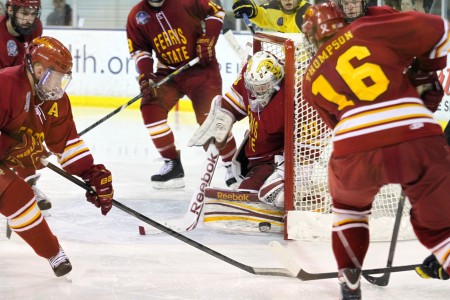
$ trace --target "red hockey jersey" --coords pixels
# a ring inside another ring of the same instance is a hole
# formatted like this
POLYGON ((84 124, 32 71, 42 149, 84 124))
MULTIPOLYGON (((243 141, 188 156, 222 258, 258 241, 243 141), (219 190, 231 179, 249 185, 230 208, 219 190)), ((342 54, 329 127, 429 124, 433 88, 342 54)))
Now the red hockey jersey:
POLYGON ((190 61, 197 56, 196 51, 196 44, 197 40, 204 32, 202 28, 202 22, 205 21, 205 30, 208 34, 218 37, 223 24, 224 12, 222 8, 210 0, 166 0, 161 8, 154 8, 149 5, 147 1, 142 1, 133 7, 128 16, 126 28, 130 55, 135 59, 140 74, 145 73, 152 73, 153 62, 152 55, 152 50, 154 51, 159 62, 170 69, 176 69, 190 61))
POLYGON ((335 155, 340 155, 377 148, 420 137, 443 134, 440 125, 433 119, 433 115, 425 106, 404 72, 416 56, 426 63, 421 68, 426 71, 442 69, 446 64, 446 55, 450 48, 449 23, 440 17, 412 12, 405 12, 360 18, 344 28, 319 48, 312 60, 304 76, 302 86, 305 99, 313 105, 330 128, 334 130, 333 142, 335 155))
POLYGON ((273 156, 277 154, 282 154, 284 147, 284 81, 280 82, 281 89, 275 93, 273 97, 266 107, 260 113, 251 111, 249 101, 250 94, 246 88, 242 76, 240 76, 223 96, 225 103, 221 103, 223 107, 232 112, 237 120, 241 120, 248 116, 249 120, 249 140, 246 146, 245 151, 246 156, 249 160, 250 166, 263 162, 273 161, 273 156))
POLYGON ((0 16, 0 69, 8 67, 22 64, 25 54, 25 50, 29 43, 35 38, 41 36, 43 32, 42 23, 40 19, 36 19, 36 27, 33 33, 29 35, 25 36, 13 37, 8 31, 6 25, 7 20, 6 16, 0 16))
POLYGON ((42 101, 38 98, 33 96, 33 92, 24 65, 20 65, 0 70, 0 80, 2 87, 2 91, 0 94, 0 157, 2 157, 11 145, 10 139, 4 134, 13 134, 21 132, 27 132, 33 135, 37 139, 45 143, 50 151, 57 155, 58 161, 65 170, 72 174, 80 176, 93 166, 93 158, 88 148, 80 138, 77 132, 72 113, 69 99, 66 93, 61 99, 54 101, 42 101))

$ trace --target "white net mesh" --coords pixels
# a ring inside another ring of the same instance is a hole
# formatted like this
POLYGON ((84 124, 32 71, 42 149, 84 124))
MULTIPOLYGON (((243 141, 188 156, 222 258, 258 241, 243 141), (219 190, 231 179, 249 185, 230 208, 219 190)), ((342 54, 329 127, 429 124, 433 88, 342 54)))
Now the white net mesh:
MULTIPOLYGON (((329 240, 331 236, 331 197, 328 191, 327 176, 327 167, 332 148, 331 138, 332 133, 320 118, 317 113, 302 97, 301 80, 312 56, 312 52, 302 34, 287 34, 276 33, 272 34, 257 34, 254 38, 254 51, 263 50, 269 51, 280 59, 294 62, 295 68, 291 72, 288 63, 285 67, 285 83, 294 82, 295 85, 292 110, 288 109, 286 118, 291 120, 290 125, 286 128, 285 149, 287 155, 293 148, 291 164, 286 158, 286 171, 285 182, 286 186, 285 203, 288 213, 287 237, 291 239, 312 240, 329 240), (293 190, 290 194, 288 187, 289 181, 292 181, 293 190), (288 40, 294 41, 294 50, 289 45, 288 40), (293 81, 289 81, 289 77, 293 77, 293 81), (291 60, 287 59, 290 54, 291 60)), ((389 185, 382 188, 374 201, 370 223, 372 240, 390 240, 401 190, 399 185, 389 185)), ((403 219, 399 239, 414 239, 408 218, 403 219)), ((403 213, 405 217, 409 214, 410 204, 406 203, 403 213)))

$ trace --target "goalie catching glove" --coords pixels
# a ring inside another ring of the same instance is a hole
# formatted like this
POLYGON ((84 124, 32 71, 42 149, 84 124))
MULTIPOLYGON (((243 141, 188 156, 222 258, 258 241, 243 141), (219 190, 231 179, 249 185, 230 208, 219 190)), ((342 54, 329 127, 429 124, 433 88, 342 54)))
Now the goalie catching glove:
POLYGON ((235 120, 234 116, 228 110, 221 108, 221 104, 222 96, 218 95, 212 101, 210 110, 206 119, 203 123, 197 130, 191 138, 188 143, 188 147, 195 146, 202 146, 206 145, 213 140, 215 144, 218 149, 222 149, 225 145, 230 132, 235 120))
POLYGON ((257 6, 253 0, 234 0, 232 8, 234 13, 235 18, 242 19, 243 17, 244 12, 250 19, 256 17, 257 15, 257 6))
POLYGON ((112 185, 112 176, 110 171, 105 168, 103 164, 99 164, 93 166, 89 171, 82 176, 83 180, 94 189, 95 193, 90 192, 86 192, 86 197, 88 201, 94 204, 97 208, 101 208, 101 212, 104 216, 111 210, 112 206, 112 201, 114 192, 112 185))
POLYGON ((197 40, 196 47, 196 49, 197 55, 200 60, 199 62, 202 66, 206 66, 208 64, 214 59, 215 55, 215 44, 216 38, 213 36, 211 36, 204 34, 197 40))
POLYGON ((445 271, 434 255, 429 255, 420 266, 415 269, 416 273, 421 277, 427 279, 433 278, 436 279, 447 280, 450 278, 449 274, 445 271))
MULTIPOLYGON (((49 156, 49 154, 43 145, 39 140, 35 139, 33 135, 23 132, 18 136, 17 140, 21 140, 18 144, 7 151, 4 157, 6 164, 10 167, 18 167, 27 168, 40 169, 44 168, 40 160, 42 157, 45 158, 49 156)), ((13 138, 5 136, 5 138, 12 139, 13 138)))

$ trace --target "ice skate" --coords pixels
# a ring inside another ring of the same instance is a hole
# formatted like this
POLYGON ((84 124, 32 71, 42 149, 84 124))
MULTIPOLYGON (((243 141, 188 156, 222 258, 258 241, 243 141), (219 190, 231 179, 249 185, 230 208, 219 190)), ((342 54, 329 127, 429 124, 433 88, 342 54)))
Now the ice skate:
POLYGON ((180 158, 172 160, 170 159, 164 159, 164 164, 160 170, 159 173, 152 176, 151 180, 153 188, 158 189, 163 189, 182 188, 185 186, 184 181, 184 171, 181 162, 180 158))
POLYGON ((237 179, 235 177, 232 169, 232 165, 233 164, 229 163, 225 165, 226 170, 225 179, 226 186, 232 189, 237 189, 238 185, 237 179))
POLYGON ((42 212, 49 211, 47 210, 51 209, 52 205, 48 198, 36 185, 37 180, 39 179, 41 175, 37 173, 34 175, 28 176, 25 180, 31 187, 33 190, 35 197, 37 203, 39 208, 42 212))
POLYGON ((57 254, 48 260, 56 276, 59 277, 66 275, 72 270, 72 266, 69 260, 64 251, 60 245, 59 251, 57 254))
POLYGON ((347 268, 342 270, 342 273, 339 277, 339 282, 341 290, 341 295, 340 300, 358 300, 362 299, 361 296, 360 280, 361 274, 361 269, 354 268, 347 268))

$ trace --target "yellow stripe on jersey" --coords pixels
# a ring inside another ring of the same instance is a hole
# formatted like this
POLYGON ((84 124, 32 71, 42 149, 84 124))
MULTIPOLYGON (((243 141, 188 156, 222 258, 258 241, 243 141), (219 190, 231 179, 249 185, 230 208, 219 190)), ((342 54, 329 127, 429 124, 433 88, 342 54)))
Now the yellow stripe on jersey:
POLYGON ((90 151, 82 139, 76 139, 68 141, 65 148, 63 153, 58 156, 58 162, 64 167, 77 160, 87 155, 90 155, 90 151))
POLYGON ((365 134, 369 134, 389 128, 404 126, 420 123, 431 123, 438 124, 434 119, 432 114, 422 103, 419 99, 411 98, 401 98, 403 99, 394 100, 380 103, 375 105, 359 107, 346 112, 334 129, 334 134, 333 141, 337 141, 348 138, 365 134))
POLYGON ((43 218, 35 200, 34 196, 31 201, 26 204, 15 213, 8 217, 8 223, 11 229, 18 232, 24 231, 32 228, 36 226, 42 222, 43 218))

